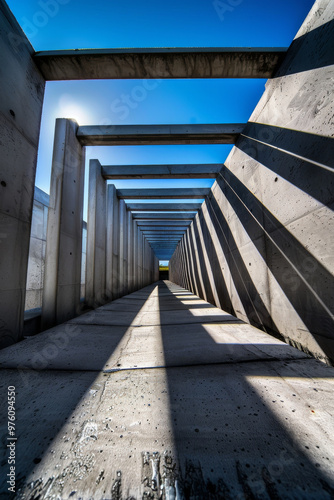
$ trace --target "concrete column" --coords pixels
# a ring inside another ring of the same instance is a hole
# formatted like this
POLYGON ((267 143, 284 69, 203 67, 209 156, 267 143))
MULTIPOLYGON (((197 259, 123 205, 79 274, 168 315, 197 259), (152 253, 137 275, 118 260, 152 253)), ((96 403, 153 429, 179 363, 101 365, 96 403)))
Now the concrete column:
POLYGON ((138 232, 138 287, 139 289, 143 287, 143 239, 143 235, 140 229, 138 232))
POLYGON ((138 228, 137 223, 134 219, 133 222, 133 289, 135 292, 138 288, 138 228))
POLYGON ((106 287, 107 299, 110 300, 117 298, 119 285, 118 276, 118 256, 119 240, 118 223, 119 201, 116 194, 116 189, 114 185, 110 184, 107 187, 107 240, 106 244, 107 248, 106 257, 106 287))
POLYGON ((119 203, 119 262, 118 260, 119 268, 119 296, 127 295, 127 218, 126 205, 124 200, 120 200, 119 203))
POLYGON ((89 171, 88 210, 87 233, 86 282, 86 301, 89 306, 94 307, 98 307, 106 302, 106 227, 107 219, 106 206, 107 188, 105 179, 102 176, 102 168, 99 160, 90 160, 89 171))
POLYGON ((0 123, 0 276, 0 349, 14 343, 22 338, 30 233, 34 191, 37 151, 45 82, 35 65, 31 55, 35 52, 6 4, 0 0, 0 44, 1 66, 0 123))
POLYGON ((57 119, 55 132, 50 191, 50 204, 48 218, 44 283, 42 311, 42 328, 45 329, 73 318, 78 314, 80 307, 81 267, 82 249, 82 225, 85 157, 83 148, 77 140, 76 133, 78 126, 74 120, 62 119, 57 119))
POLYGON ((132 293, 133 291, 134 275, 133 271, 134 269, 134 258, 133 260, 134 243, 133 224, 132 215, 130 211, 128 211, 127 214, 127 219, 128 241, 127 248, 128 254, 127 252, 128 270, 128 293, 132 293))

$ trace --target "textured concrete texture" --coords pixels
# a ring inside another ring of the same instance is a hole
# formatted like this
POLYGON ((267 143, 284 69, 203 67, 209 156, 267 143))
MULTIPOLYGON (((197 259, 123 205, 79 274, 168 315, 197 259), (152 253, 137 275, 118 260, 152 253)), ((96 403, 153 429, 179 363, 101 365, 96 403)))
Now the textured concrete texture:
MULTIPOLYGON (((33 209, 32 216, 27 277, 25 308, 25 322, 27 315, 27 311, 33 309, 38 309, 42 307, 43 286, 44 278, 45 256, 48 210, 49 206, 49 195, 35 186, 33 209)), ((86 259, 86 249, 87 223, 83 220, 82 251, 81 282, 81 298, 85 297, 85 281, 86 259)))
POLYGON ((77 135, 78 139, 82 145, 90 146, 109 145, 119 146, 122 145, 167 145, 174 144, 178 145, 187 144, 234 144, 246 125, 244 124, 188 124, 184 125, 102 125, 82 126, 78 128, 77 135))
MULTIPOLYGON (((34 59, 46 80, 106 79, 119 79, 128 78, 132 79, 171 78, 268 78, 272 76, 278 65, 286 53, 286 49, 278 48, 155 48, 137 48, 135 49, 106 49, 70 50, 39 52, 35 54, 34 59)), ((146 82, 147 88, 150 88, 150 82, 146 82)))
POLYGON ((46 329, 54 325, 76 316, 80 310, 82 240, 85 152, 75 137, 78 126, 74 120, 60 118, 56 120, 50 189, 50 204, 48 218, 45 268, 42 310, 42 328, 46 329))
POLYGON ((166 164, 162 165, 102 165, 102 172, 105 179, 113 180, 114 179, 127 179, 136 178, 140 179, 169 178, 179 179, 188 178, 216 178, 223 164, 180 164, 182 165, 172 164, 169 165, 166 164))
POLYGON ((5 2, 0 0, 0 43, 1 65, 0 126, 0 242, 1 247, 0 270, 0 348, 22 339, 30 235, 39 131, 44 92, 45 81, 32 59, 33 49, 5 2))
POLYGON ((332 0, 317 0, 288 50, 286 57, 272 79, 268 80, 265 91, 245 128, 222 168, 209 195, 172 259, 170 266, 170 278, 243 320, 275 334, 301 349, 330 364, 334 364, 334 263, 332 247, 334 220, 333 132, 334 123, 333 78, 334 74, 333 43, 334 4, 332 0))
POLYGON ((87 249, 86 282, 86 293, 85 298, 88 306, 95 308, 104 303, 107 299, 106 286, 106 235, 107 231, 106 227, 107 223, 107 187, 106 182, 102 176, 101 165, 98 160, 90 160, 89 167, 88 217, 87 226, 87 249))
MULTIPOLYGON (((8 385, 15 385, 17 394, 16 455, 17 490, 15 498, 28 500, 33 498, 114 499, 268 499, 332 499, 334 491, 334 445, 332 433, 334 369, 316 360, 213 306, 186 290, 167 281, 156 283, 124 297, 71 321, 3 350, 0 354, 1 390, 4 398, 8 385)), ((6 495, 6 450, 3 446, 1 494, 6 495)), ((6 418, 1 418, 1 433, 4 440, 7 434, 6 418)))

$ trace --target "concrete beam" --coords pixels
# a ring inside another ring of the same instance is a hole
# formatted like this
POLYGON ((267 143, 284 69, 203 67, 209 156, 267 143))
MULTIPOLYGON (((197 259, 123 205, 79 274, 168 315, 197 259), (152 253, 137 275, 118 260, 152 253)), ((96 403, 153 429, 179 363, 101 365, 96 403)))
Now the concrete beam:
POLYGON ((151 214, 143 213, 138 214, 133 212, 131 217, 139 222, 146 221, 170 221, 174 220, 185 221, 191 221, 197 213, 184 213, 175 213, 171 214, 165 213, 149 213, 151 214))
POLYGON ((136 212, 160 211, 163 212, 171 212, 175 211, 180 212, 192 212, 200 210, 202 203, 180 203, 174 202, 172 203, 127 203, 127 209, 136 212))
POLYGON ((88 215, 87 226, 87 244, 86 267, 86 301, 89 306, 95 308, 104 304, 106 300, 106 208, 107 186, 102 174, 101 163, 97 160, 90 160, 89 167, 88 215))
POLYGON ((173 178, 177 179, 192 178, 216 178, 223 165, 221 164, 184 164, 176 165, 170 164, 172 165, 118 165, 102 166, 103 177, 108 180, 123 179, 152 179, 173 178))
POLYGON ((209 195, 211 188, 177 188, 175 189, 117 189, 117 195, 119 199, 178 199, 176 198, 185 199, 202 199, 209 195))
POLYGON ((238 137, 242 132, 247 124, 200 124, 158 125, 101 125, 83 126, 79 127, 77 134, 78 139, 82 145, 88 146, 111 145, 109 146, 130 145, 151 145, 218 144, 235 144, 238 137))
MULTIPOLYGON (((36 63, 46 80, 122 79, 203 78, 270 78, 282 60, 286 52, 286 48, 219 48, 140 48, 118 49, 94 49, 50 51, 36 52, 34 58, 36 63)), ((151 90, 156 83, 144 82, 144 90, 151 90)))
POLYGON ((188 228, 183 228, 177 229, 179 228, 165 227, 167 228, 159 229, 160 228, 154 229, 156 228, 148 229, 142 229, 143 234, 148 235, 156 235, 158 234, 163 236, 171 234, 179 234, 181 235, 185 233, 188 228))
POLYGON ((189 226, 192 222, 192 220, 179 220, 181 221, 175 220, 157 220, 151 221, 137 220, 137 223, 140 228, 147 227, 159 227, 170 226, 177 227, 181 226, 184 227, 189 226))
POLYGON ((85 155, 76 137, 77 124, 74 120, 64 119, 57 119, 56 123, 53 153, 47 233, 42 314, 42 328, 46 329, 69 320, 77 315, 80 309, 81 265, 82 251, 82 224, 84 185, 85 155))

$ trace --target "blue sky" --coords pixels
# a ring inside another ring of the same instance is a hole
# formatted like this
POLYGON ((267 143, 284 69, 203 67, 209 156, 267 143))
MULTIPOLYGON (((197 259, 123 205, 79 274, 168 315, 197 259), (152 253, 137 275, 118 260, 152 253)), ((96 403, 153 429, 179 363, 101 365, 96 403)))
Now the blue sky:
MULTIPOLYGON (((94 0, 8 0, 8 4, 36 50, 46 50, 88 48, 149 47, 285 47, 289 46, 312 5, 314 0, 278 0, 274 2, 266 0, 171 0, 167 2, 128 0, 124 3, 120 0, 94 0)), ((247 121, 264 90, 265 80, 172 80, 152 81, 149 90, 145 86, 145 82, 140 80, 118 80, 47 82, 41 130, 36 181, 36 185, 49 193, 54 125, 56 117, 76 118, 79 124, 156 124, 187 123, 242 123, 247 121), (131 105, 123 104, 128 95, 131 99, 131 105), (139 101, 136 95, 145 96, 139 101)), ((87 161, 91 158, 98 158, 102 164, 211 163, 223 163, 232 147, 221 145, 201 145, 197 146, 161 146, 91 147, 86 150, 87 161)), ((213 180, 163 180, 163 187, 180 187, 211 186, 213 180)), ((116 181, 116 187, 161 187, 161 181, 156 180, 116 181)))

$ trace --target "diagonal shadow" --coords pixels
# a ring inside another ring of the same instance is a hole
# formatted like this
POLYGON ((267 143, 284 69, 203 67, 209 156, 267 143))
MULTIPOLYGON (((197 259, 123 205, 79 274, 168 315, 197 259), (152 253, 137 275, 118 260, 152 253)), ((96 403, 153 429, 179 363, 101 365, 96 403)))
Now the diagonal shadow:
POLYGON ((334 20, 331 20, 295 39, 290 46, 285 58, 273 76, 275 78, 301 72, 307 71, 318 68, 329 66, 334 64, 334 57, 333 50, 328 49, 334 46, 334 20))
MULTIPOLYGON (((288 299, 319 345, 330 359, 334 360, 334 318, 333 311, 334 279, 332 275, 274 216, 246 187, 231 171, 224 166, 218 178, 217 182, 250 238, 288 299)), ((215 198, 211 194, 209 201, 219 219, 223 221, 223 215, 215 198)), ((228 230, 226 220, 223 227, 228 230)), ((264 312, 260 311, 261 317, 264 312)))
MULTIPOLYGON (((333 189, 333 170, 324 168, 324 167, 292 155, 288 152, 282 151, 262 142, 261 144, 246 136, 241 136, 237 142, 236 147, 280 176, 303 191, 319 201, 323 204, 332 209, 334 200, 333 189)), ((314 149, 318 150, 323 146, 334 143, 334 139, 330 138, 324 138, 328 140, 320 141, 314 149)), ((303 142, 307 140, 311 143, 311 138, 305 138, 303 142)), ((291 132, 287 130, 285 136, 291 132)), ((333 146, 330 146, 329 150, 333 150, 333 146)), ((279 143, 284 143, 284 138, 279 143)), ((304 134, 312 136, 311 134, 304 134)))
MULTIPOLYGON (((308 159, 312 162, 333 168, 334 166, 334 140, 333 138, 281 127, 265 124, 253 122, 248 122, 245 127, 242 135, 266 144, 271 147, 283 149, 289 153, 308 159)), ((319 165, 314 165, 313 175, 318 175, 319 171, 319 165)), ((263 147, 259 144, 258 148, 263 147)))
MULTIPOLYGON (((329 484, 327 475, 321 471, 307 455, 302 446, 306 439, 301 429, 297 437, 289 431, 290 405, 296 395, 291 393, 294 385, 284 387, 282 377, 312 377, 312 363, 320 363, 310 359, 297 362, 308 364, 304 370, 295 366, 296 360, 284 361, 284 348, 287 352, 296 351, 297 359, 301 353, 285 344, 266 347, 270 352, 280 351, 277 357, 265 362, 265 355, 255 357, 249 362, 242 362, 242 352, 248 347, 242 344, 228 345, 215 343, 204 326, 206 317, 202 317, 203 324, 196 326, 196 338, 202 354, 202 365, 192 351, 193 325, 185 325, 192 315, 188 307, 184 304, 184 321, 172 330, 165 323, 161 314, 161 328, 170 403, 170 418, 172 423, 174 443, 179 465, 178 497, 186 500, 195 499, 284 499, 330 499, 334 492, 333 485, 329 484), (269 393, 271 399, 280 399, 282 419, 270 409, 261 393, 269 393), (215 363, 204 355, 216 350, 216 360, 220 357, 221 362, 215 363), (279 386, 270 383, 279 377, 279 386), (286 425, 282 425, 283 416, 286 416, 286 425), (228 363, 227 351, 231 359, 228 363), (258 377, 262 382, 255 382, 258 377)), ((163 308, 167 289, 179 288, 170 282, 165 283, 159 282, 159 305, 163 308)), ((170 291, 169 302, 178 306, 180 300, 170 291)), ((313 446, 310 439, 306 448, 313 446)))
MULTIPOLYGON (((215 229, 235 286, 247 316, 250 322, 265 331, 279 337, 282 341, 282 337, 272 319, 270 313, 267 309, 251 277, 239 250, 231 230, 223 213, 214 197, 207 198, 207 204, 208 214, 215 229)), ((208 230, 205 220, 201 217, 201 224, 208 230)), ((260 238, 259 232, 254 236, 256 239, 260 238)), ((225 301, 222 306, 225 308, 225 301)), ((262 244, 260 239, 259 244, 262 244)))

